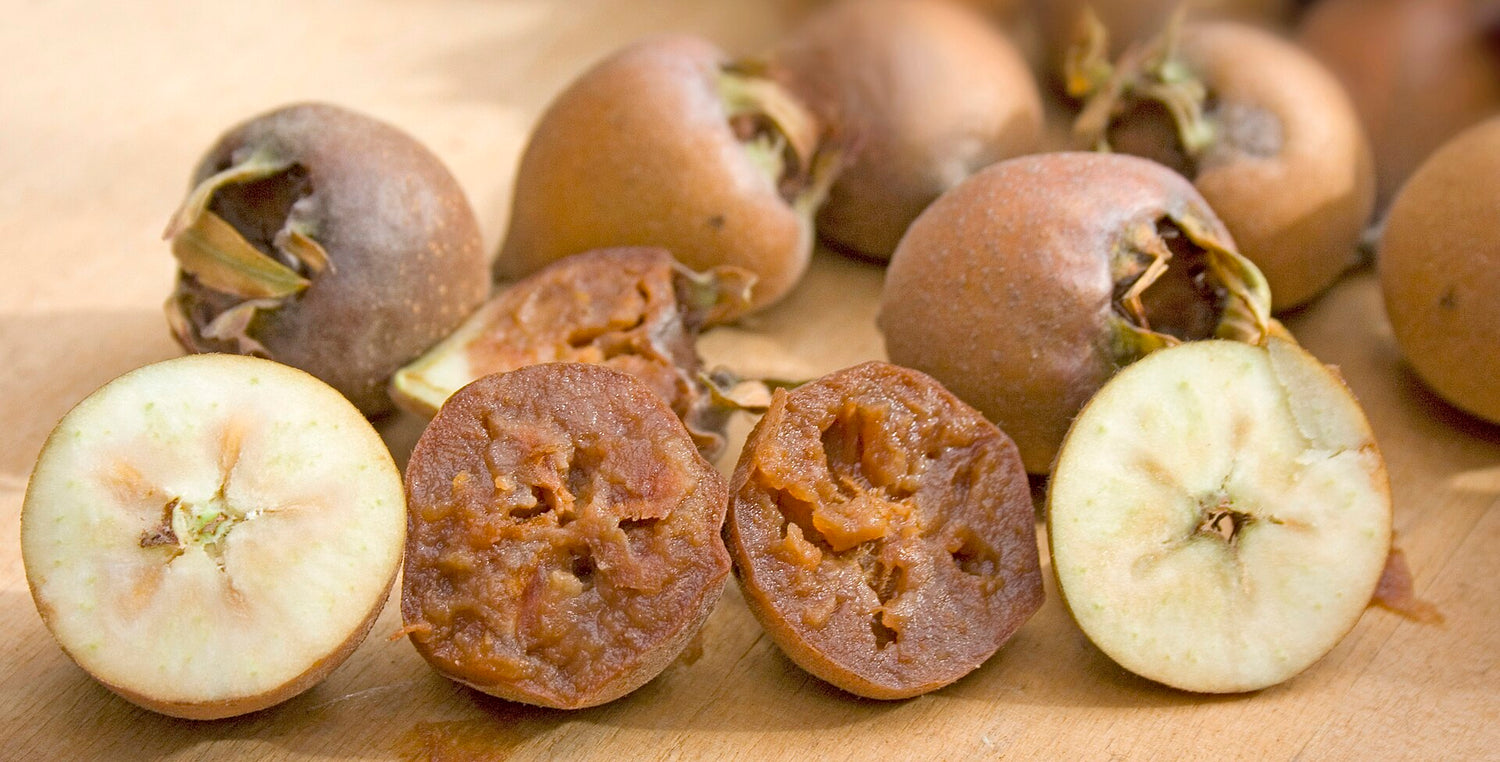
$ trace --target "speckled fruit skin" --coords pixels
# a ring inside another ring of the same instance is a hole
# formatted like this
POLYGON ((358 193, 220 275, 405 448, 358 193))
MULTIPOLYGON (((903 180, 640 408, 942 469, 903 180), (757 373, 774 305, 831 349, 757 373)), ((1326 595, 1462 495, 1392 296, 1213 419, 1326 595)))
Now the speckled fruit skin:
POLYGON ((1462 410, 1494 423, 1500 423, 1500 224, 1495 216, 1500 204, 1500 118, 1493 118, 1464 132, 1436 152, 1412 177, 1391 205, 1379 250, 1378 269, 1386 306, 1397 344, 1420 378, 1439 395, 1462 410))
POLYGON ((1208 22, 1189 25, 1183 32, 1181 56, 1206 84, 1222 114, 1237 108, 1261 110, 1277 122, 1277 141, 1254 133, 1254 118, 1243 120, 1240 128, 1251 134, 1237 135, 1235 127, 1225 128, 1217 144, 1202 156, 1193 183, 1230 230, 1242 253, 1262 270, 1270 284, 1274 311, 1302 305, 1325 290, 1358 260, 1357 245, 1374 208, 1375 180, 1370 148, 1353 107, 1336 79, 1314 59, 1272 33, 1235 22, 1208 22))
POLYGON ((1194 216, 1225 241, 1230 236, 1189 182, 1158 163, 1122 154, 1056 153, 1015 158, 984 169, 936 201, 913 223, 891 261, 877 319, 891 362, 927 372, 998 425, 1014 439, 1029 473, 1047 473, 1072 417, 1118 368, 1107 337, 1114 283, 1110 269, 1112 252, 1123 245, 1127 229, 1169 214, 1194 216))
POLYGON ((565 256, 597 248, 638 245, 666 247, 681 262, 700 272, 727 263, 757 274, 753 305, 760 308, 784 296, 805 272, 811 254, 812 225, 781 196, 775 182, 752 161, 733 129, 715 82, 721 67, 729 63, 723 52, 702 39, 680 36, 649 39, 621 50, 584 73, 553 101, 534 129, 518 168, 509 229, 494 267, 497 280, 515 280, 565 256))
MULTIPOLYGON (((193 186, 260 148, 292 160, 307 172, 312 192, 293 206, 292 215, 310 222, 333 267, 317 275, 308 288, 274 310, 259 310, 249 331, 271 359, 303 369, 339 390, 367 416, 381 415, 394 407, 385 389, 391 374, 444 336, 483 301, 491 286, 477 222, 461 187, 437 157, 406 133, 371 117, 329 104, 307 103, 283 107, 252 119, 225 133, 200 161, 192 180, 193 186)), ((180 273, 178 287, 210 309, 224 309, 242 300, 213 291, 180 273)), ((239 348, 194 332, 184 346, 194 352, 236 352, 239 348)))
POLYGON ((977 14, 944 0, 844 0, 826 7, 769 54, 774 68, 828 126, 835 149, 840 152, 841 170, 817 216, 818 234, 836 245, 875 259, 887 260, 910 222, 933 200, 973 172, 996 161, 1036 150, 1042 130, 1041 106, 1036 84, 1022 57, 1007 38, 977 14))
POLYGON ((1385 208, 1424 159, 1454 135, 1500 110, 1500 57, 1486 35, 1479 17, 1484 4, 1475 0, 1323 0, 1313 5, 1297 30, 1297 42, 1321 61, 1336 75, 1348 92, 1373 146, 1378 184, 1378 207, 1385 208))

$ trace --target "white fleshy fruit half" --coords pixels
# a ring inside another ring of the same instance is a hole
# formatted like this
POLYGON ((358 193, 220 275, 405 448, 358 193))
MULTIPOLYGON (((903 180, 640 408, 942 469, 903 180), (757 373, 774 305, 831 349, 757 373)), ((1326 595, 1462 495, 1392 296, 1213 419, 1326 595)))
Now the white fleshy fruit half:
POLYGON ((1058 456, 1050 487, 1048 525, 1054 570, 1067 606, 1086 635, 1110 658, 1143 677, 1188 691, 1222 693, 1259 690, 1297 675, 1331 650, 1356 623, 1376 588, 1391 544, 1391 510, 1387 472, 1364 414, 1339 377, 1290 341, 1273 339, 1264 347, 1224 341, 1193 342, 1154 353, 1113 377, 1076 419, 1058 456))
POLYGON ((60 421, 43 448, 29 484, 22 512, 21 542, 26 573, 39 613, 65 652, 100 682, 135 703, 174 716, 207 719, 255 711, 290 697, 316 683, 358 646, 385 602, 402 558, 406 506, 399 472, 381 438, 354 406, 326 384, 299 370, 265 360, 231 355, 194 355, 157 363, 122 375, 83 400, 60 421))

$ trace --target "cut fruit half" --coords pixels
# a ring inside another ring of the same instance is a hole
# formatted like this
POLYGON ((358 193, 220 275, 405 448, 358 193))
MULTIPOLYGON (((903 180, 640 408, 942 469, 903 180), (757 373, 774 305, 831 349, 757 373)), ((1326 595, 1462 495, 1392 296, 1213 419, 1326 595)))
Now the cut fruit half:
POLYGON ((1112 659, 1138 675, 1184 690, 1217 693, 1252 691, 1274 685, 1298 674, 1331 650, 1358 620, 1376 588, 1391 542, 1391 508, 1386 470, 1365 417, 1351 393, 1331 370, 1291 342, 1271 337, 1263 347, 1224 341, 1193 342, 1156 352, 1122 371, 1102 388, 1075 421, 1060 451, 1049 490, 1048 525, 1054 569, 1066 604, 1085 634, 1112 659))
POLYGON ((88 397, 62 419, 46 442, 31 478, 22 512, 21 543, 27 577, 38 611, 64 651, 99 682, 136 704, 172 716, 199 719, 227 717, 271 706, 312 686, 353 652, 378 616, 399 568, 405 533, 405 504, 400 475, 381 439, 359 411, 334 389, 298 369, 251 357, 208 354, 168 360, 122 375, 88 397))

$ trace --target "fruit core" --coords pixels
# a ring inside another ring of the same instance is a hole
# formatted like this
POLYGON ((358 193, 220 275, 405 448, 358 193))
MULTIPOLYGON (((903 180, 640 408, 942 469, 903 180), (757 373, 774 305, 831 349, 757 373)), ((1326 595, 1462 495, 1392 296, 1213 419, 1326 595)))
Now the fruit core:
POLYGON ((1202 520, 1197 528, 1196 534, 1219 538, 1233 546, 1243 530, 1251 523, 1252 517, 1248 514, 1233 510, 1230 501, 1226 498, 1221 498, 1212 505, 1205 505, 1202 511, 1202 520))
POLYGON ((173 498, 164 505, 162 521, 157 526, 143 531, 138 544, 143 548, 166 546, 173 551, 170 561, 181 555, 189 546, 198 545, 216 562, 220 569, 224 570, 223 543, 231 530, 241 522, 248 520, 251 516, 234 510, 227 503, 221 491, 202 504, 185 502, 180 498, 173 498))

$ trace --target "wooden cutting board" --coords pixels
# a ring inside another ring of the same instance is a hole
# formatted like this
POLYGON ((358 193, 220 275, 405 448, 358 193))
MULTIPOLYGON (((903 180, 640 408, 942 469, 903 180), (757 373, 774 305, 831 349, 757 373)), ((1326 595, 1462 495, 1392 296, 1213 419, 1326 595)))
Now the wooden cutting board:
MULTIPOLYGON (((892 703, 854 699, 800 672, 764 637, 732 585, 698 640, 663 675, 630 697, 598 708, 565 714, 511 704, 458 687, 430 671, 405 640, 388 641, 400 618, 389 606, 367 642, 323 684, 284 705, 243 718, 209 723, 178 721, 136 709, 95 684, 63 656, 42 626, 29 597, 19 557, 18 514, 29 470, 47 432, 68 407, 117 373, 177 354, 159 312, 174 270, 160 232, 200 151, 228 124, 287 101, 320 98, 364 110, 413 132, 448 162, 470 195, 492 246, 503 228, 511 178, 527 129, 545 102, 588 62, 641 35, 666 30, 701 32, 738 51, 756 50, 800 11, 794 1, 457 0, 283 1, 234 6, 173 0, 146 4, 0 1, 0 258, 0 633, 0 756, 7 759, 484 758, 990 758, 1497 758, 1500 747, 1500 430, 1457 414, 1421 389, 1397 356, 1371 274, 1356 274, 1287 322, 1310 350, 1339 367, 1366 406, 1389 463, 1400 539, 1415 572, 1417 591, 1443 612, 1443 624, 1419 624, 1373 608, 1335 651, 1303 676, 1257 694, 1212 698, 1179 693, 1132 677, 1095 650, 1068 619, 1049 583, 1047 606, 986 666, 953 686, 918 699, 892 703)), ((705 338, 708 358, 748 372, 801 378, 883 354, 872 320, 882 276, 878 269, 821 252, 805 285, 778 309, 705 338)), ((421 428, 412 418, 384 425, 392 450, 402 459, 421 428)))

